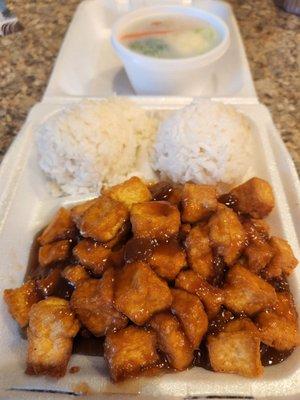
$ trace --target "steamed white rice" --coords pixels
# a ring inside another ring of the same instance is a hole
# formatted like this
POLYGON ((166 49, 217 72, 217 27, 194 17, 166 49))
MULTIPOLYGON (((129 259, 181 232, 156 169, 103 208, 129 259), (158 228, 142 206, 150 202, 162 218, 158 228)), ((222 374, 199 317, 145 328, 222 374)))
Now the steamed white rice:
POLYGON ((190 105, 173 113, 160 125, 154 149, 152 167, 159 172, 162 178, 168 178, 175 182, 182 183, 189 181, 206 184, 215 184, 220 182, 228 184, 235 184, 241 182, 246 174, 251 163, 251 156, 253 152, 253 144, 251 124, 248 119, 233 107, 229 105, 201 99, 195 101, 190 105))
MULTIPOLYGON (((147 150, 152 142, 157 129, 157 121, 148 115, 146 111, 137 107, 133 102, 120 98, 114 97, 107 100, 86 100, 71 106, 55 114, 39 127, 37 141, 40 167, 55 184, 57 189, 66 194, 79 194, 98 193, 103 185, 119 183, 131 175, 136 174, 136 170, 142 170, 140 165, 147 155, 147 150)), ((147 180, 149 170, 143 174, 147 180)))

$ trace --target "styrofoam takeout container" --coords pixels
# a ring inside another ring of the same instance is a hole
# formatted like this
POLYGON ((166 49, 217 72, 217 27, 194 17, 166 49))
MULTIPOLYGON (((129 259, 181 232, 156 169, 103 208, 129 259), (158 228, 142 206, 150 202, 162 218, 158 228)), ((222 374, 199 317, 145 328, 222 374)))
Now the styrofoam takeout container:
MULTIPOLYGON (((58 109, 79 99, 56 99, 42 102, 34 107, 18 138, 6 156, 0 171, 0 245, 1 253, 0 276, 0 324, 1 328, 0 343, 1 352, 0 365, 0 398, 5 398, 5 393, 11 398, 23 398, 26 389, 31 399, 34 391, 43 392, 40 398, 54 398, 62 399, 69 395, 78 393, 83 382, 96 394, 118 393, 117 399, 121 399, 124 393, 158 396, 165 399, 167 395, 187 399, 209 396, 234 396, 238 398, 260 398, 290 395, 297 397, 300 393, 300 347, 282 364, 265 369, 264 376, 258 379, 248 379, 234 375, 213 373, 200 368, 195 368, 179 373, 172 373, 152 378, 139 378, 120 384, 111 384, 102 358, 77 355, 72 355, 69 366, 80 366, 80 371, 76 374, 68 374, 60 380, 44 377, 32 377, 24 374, 26 354, 26 341, 20 338, 17 325, 10 317, 2 298, 3 289, 20 285, 24 276, 29 250, 34 234, 45 225, 60 206, 69 206, 88 198, 79 196, 56 198, 52 197, 48 190, 45 178, 38 166, 35 143, 35 126, 58 109)), ((274 151, 278 146, 272 147, 269 139, 275 132, 269 113, 264 106, 250 102, 243 104, 238 100, 237 108, 252 120, 255 134, 256 147, 248 177, 255 175, 268 180, 274 189, 276 201, 276 208, 268 218, 272 228, 272 233, 286 238, 291 245, 298 259, 300 254, 293 216, 299 207, 291 212, 289 205, 290 194, 281 179, 279 171, 281 164, 277 166, 274 151)), ((173 109, 180 108, 192 100, 188 98, 141 98, 137 97, 132 99, 145 108, 166 113, 173 109)), ((295 298, 296 305, 300 310, 300 268, 293 273, 290 280, 291 288, 295 298)), ((292 183, 298 194, 298 183, 295 178, 292 183)))
MULTIPOLYGON (((110 42, 112 26, 123 14, 141 7, 159 4, 185 5, 199 8, 220 18, 228 26, 230 33, 230 45, 228 50, 220 60, 214 63, 214 67, 205 72, 205 85, 203 79, 198 83, 198 78, 194 80, 193 85, 184 94, 190 96, 219 97, 242 97, 255 98, 256 95, 237 22, 229 4, 223 1, 215 0, 166 0, 162 1, 152 0, 86 0, 79 5, 75 13, 64 40, 57 59, 45 93, 44 98, 55 96, 109 96, 115 93, 119 95, 133 95, 134 91, 130 83, 121 61, 116 55, 110 42)), ((183 95, 179 87, 175 95, 183 95)))
POLYGON ((137 94, 146 95, 155 95, 159 94, 168 95, 173 95, 177 93, 185 94, 189 94, 196 82, 200 86, 205 86, 207 81, 207 76, 214 67, 214 63, 221 58, 228 49, 230 44, 230 37, 229 30, 225 22, 214 14, 201 9, 202 8, 180 6, 163 5, 141 8, 126 14, 115 23, 112 29, 111 42, 116 52, 124 64, 126 72, 134 89, 137 94), (158 18, 167 17, 175 17, 181 16, 190 17, 209 24, 217 33, 220 38, 218 44, 209 51, 197 56, 175 59, 162 59, 143 55, 131 50, 122 43, 119 38, 133 23, 153 17, 158 18))

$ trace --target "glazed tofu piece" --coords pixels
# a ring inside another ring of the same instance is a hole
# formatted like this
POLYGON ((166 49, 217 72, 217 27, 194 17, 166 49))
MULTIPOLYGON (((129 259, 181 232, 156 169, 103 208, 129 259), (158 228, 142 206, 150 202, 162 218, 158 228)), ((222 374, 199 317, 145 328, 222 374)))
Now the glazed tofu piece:
POLYGON ((154 249, 150 258, 149 263, 152 269, 161 277, 168 280, 173 280, 178 274, 183 267, 186 266, 186 260, 185 251, 179 245, 177 241, 171 241, 168 243, 162 244, 154 249))
POLYGON ((12 289, 4 289, 4 301, 6 302, 9 311, 11 315, 17 322, 20 326, 22 328, 28 325, 29 317, 29 312, 33 304, 39 301, 39 297, 37 291, 34 281, 28 281, 18 288, 12 289))
POLYGON ((212 250, 210 246, 209 231, 207 226, 197 225, 191 229, 185 241, 185 245, 186 249, 189 266, 196 272, 200 275, 205 279, 211 279, 214 275, 214 270, 213 257, 212 250))
POLYGON ((226 264, 231 265, 238 259, 245 246, 246 238, 246 234, 244 229, 238 218, 237 214, 229 208, 220 204, 217 211, 210 219, 208 224, 209 226, 209 235, 212 246, 216 249, 217 253, 223 257, 226 264))
POLYGON ((104 356, 108 365, 111 378, 115 381, 135 376, 144 369, 156 363, 159 359, 156 349, 156 336, 154 332, 133 326, 129 326, 116 332, 112 331, 106 335, 104 347, 104 356))
POLYGON ((241 185, 233 189, 230 193, 232 195, 237 199, 237 208, 240 212, 244 214, 248 214, 254 218, 264 218, 271 212, 275 205, 275 201, 272 189, 269 183, 262 179, 254 177, 241 185))
POLYGON ((229 271, 226 278, 226 282, 224 288, 225 298, 224 305, 230 310, 237 313, 244 313, 251 316, 275 304, 277 299, 275 291, 271 285, 261 278, 247 269, 247 268, 236 263, 229 271))
POLYGON ((248 263, 247 262, 249 270, 255 273, 259 273, 261 270, 265 268, 268 263, 269 263, 273 256, 273 251, 271 246, 266 242, 265 243, 261 243, 257 244, 253 243, 250 243, 245 250, 244 254, 246 255, 248 263))
POLYGON ((88 239, 84 239, 79 242, 73 249, 73 254, 80 264, 84 266, 94 274, 99 275, 103 273, 110 265, 110 260, 111 250, 96 242, 88 239))
POLYGON ((150 321, 151 328, 156 332, 159 348, 166 356, 170 366, 176 370, 183 370, 189 367, 193 360, 193 349, 183 331, 177 318, 169 313, 158 313, 150 321))
POLYGON ((72 219, 70 210, 64 208, 60 208, 56 215, 50 223, 38 238, 38 243, 42 246, 59 240, 68 239, 73 239, 76 229, 75 224, 72 219))
POLYGON ((70 303, 72 310, 75 312, 83 326, 87 328, 92 334, 98 337, 106 334, 110 330, 119 329, 125 327, 128 321, 125 315, 116 310, 113 304, 113 287, 115 275, 114 270, 111 268, 104 272, 102 279, 91 279, 84 281, 77 286, 72 295, 70 303))
POLYGON ((52 269, 51 269, 46 277, 42 278, 36 280, 36 287, 39 294, 44 298, 55 295, 55 292, 59 286, 59 284, 61 280, 61 269, 59 268, 54 268, 52 269))
POLYGON ((151 202, 147 202, 135 204, 132 206, 130 219, 134 236, 138 238, 166 238, 175 235, 179 232, 180 222, 180 214, 176 206, 174 206, 167 202, 163 201, 155 201, 151 202))
POLYGON ((191 270, 188 270, 180 272, 175 281, 176 288, 180 288, 198 296, 203 304, 209 319, 213 319, 219 312, 222 305, 224 301, 224 297, 223 290, 218 288, 211 285, 202 277, 198 274, 191 270))
POLYGON ((268 241, 270 237, 270 228, 268 224, 265 220, 261 219, 247 218, 242 223, 244 229, 245 229, 247 236, 248 241, 255 244, 268 241))
POLYGON ((143 183, 141 179, 137 177, 133 177, 128 180, 120 184, 114 186, 105 190, 103 194, 107 195, 113 199, 118 201, 122 203, 129 209, 131 209, 132 205, 136 203, 140 203, 150 201, 152 197, 151 193, 145 183, 143 183))
POLYGON ((177 317, 180 322, 187 337, 193 349, 197 349, 203 337, 207 330, 208 326, 208 318, 204 310, 204 308, 200 300, 197 296, 180 289, 172 289, 173 303, 172 301, 171 309, 172 313, 177 317))
POLYGON ((247 377, 257 377, 263 374, 263 369, 260 358, 260 339, 258 336, 254 335, 252 331, 244 330, 245 331, 222 332, 215 336, 209 336, 207 341, 210 363, 215 372, 232 373, 247 377))
POLYGON ((77 224, 79 223, 84 213, 93 205, 97 203, 98 198, 94 198, 96 199, 92 199, 79 204, 71 208, 70 213, 71 211, 71 216, 74 222, 77 224))
POLYGON ((115 246, 119 246, 126 243, 126 242, 129 238, 131 235, 131 224, 129 220, 122 225, 122 226, 114 238, 107 242, 105 242, 105 247, 111 249, 115 247, 115 246))
POLYGON ((268 278, 277 277, 282 275, 289 276, 298 263, 298 260, 296 259, 290 246, 286 240, 276 237, 272 237, 270 240, 270 245, 273 251, 274 256, 268 265, 266 269, 266 274, 268 278))
POLYGON ((127 264, 117 275, 115 282, 115 293, 114 302, 117 309, 124 314, 137 325, 142 325, 151 318, 153 314, 168 308, 172 302, 172 295, 167 283, 157 276, 147 264, 140 262, 136 262, 131 264, 127 264))
POLYGON ((100 242, 107 242, 114 238, 123 225, 129 218, 129 214, 128 210, 123 203, 114 200, 107 196, 102 196, 85 211, 77 224, 78 227, 82 236, 86 238, 91 238, 100 242))
POLYGON ((185 183, 183 188, 182 199, 182 218, 183 222, 194 223, 206 218, 212 214, 216 210, 218 205, 216 188, 214 186, 194 184, 195 183, 185 183))
POLYGON ((45 267, 56 262, 63 261, 69 257, 71 248, 71 242, 68 240, 62 240, 56 242, 44 245, 45 246, 40 247, 38 255, 38 259, 39 263, 42 267, 45 267))
POLYGON ((75 287, 84 281, 90 279, 90 275, 88 273, 82 265, 76 264, 78 265, 70 265, 65 268, 62 272, 61 276, 69 282, 69 283, 75 287))
POLYGON ((176 184, 164 181, 159 181, 159 182, 149 185, 149 189, 152 195, 153 200, 158 201, 167 201, 173 205, 179 206, 181 202, 182 197, 183 185, 179 184, 176 184))
POLYGON ((287 292, 277 293, 278 300, 273 308, 263 311, 258 315, 256 320, 262 341, 269 346, 273 347, 281 351, 289 350, 300 344, 300 333, 298 327, 298 318, 294 303, 291 294, 287 292))
POLYGON ((259 334, 258 330, 255 324, 248 318, 239 318, 231 321, 226 324, 223 329, 223 332, 232 332, 249 331, 256 335, 260 335, 259 334))
POLYGON ((68 363, 72 350, 73 338, 79 332, 80 325, 69 306, 69 302, 63 299, 55 297, 50 297, 33 305, 29 314, 29 327, 27 332, 28 340, 27 365, 26 373, 32 375, 48 375, 56 377, 60 377, 65 375, 68 363))

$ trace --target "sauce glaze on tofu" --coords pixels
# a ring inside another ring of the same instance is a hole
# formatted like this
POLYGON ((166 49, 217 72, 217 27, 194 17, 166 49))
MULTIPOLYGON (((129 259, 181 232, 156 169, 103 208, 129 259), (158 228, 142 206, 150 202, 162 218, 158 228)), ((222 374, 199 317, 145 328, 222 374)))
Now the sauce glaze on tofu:
POLYGON ((262 179, 253 178, 224 194, 219 195, 216 187, 189 183, 181 185, 164 182, 147 185, 139 178, 133 177, 125 182, 104 190, 103 195, 69 209, 61 208, 43 231, 35 238, 24 283, 18 288, 4 290, 4 299, 12 316, 23 330, 27 328, 28 336, 27 373, 37 375, 64 376, 72 350, 77 353, 104 356, 112 380, 117 381, 143 374, 151 375, 168 371, 179 371, 192 367, 202 367, 215 372, 231 373, 254 378, 263 374, 263 367, 283 362, 300 342, 297 313, 287 279, 297 265, 292 249, 284 239, 272 236, 270 228, 264 219, 274 208, 274 197, 270 185, 262 179))

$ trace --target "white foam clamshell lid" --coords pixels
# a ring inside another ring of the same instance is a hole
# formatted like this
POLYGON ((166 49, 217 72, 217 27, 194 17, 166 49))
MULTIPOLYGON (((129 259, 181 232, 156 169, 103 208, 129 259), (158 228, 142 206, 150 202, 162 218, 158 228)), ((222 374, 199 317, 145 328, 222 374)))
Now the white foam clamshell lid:
MULTIPOLYGON (((68 366, 77 365, 81 370, 76 374, 68 374, 63 378, 58 380, 45 377, 31 377, 24 374, 26 354, 26 341, 20 338, 17 326, 8 313, 2 297, 3 288, 15 287, 21 284, 26 267, 30 247, 34 234, 47 223, 60 205, 66 206, 83 201, 86 197, 72 197, 54 198, 49 194, 44 176, 38 167, 36 149, 34 143, 34 126, 72 100, 65 99, 54 102, 45 102, 34 107, 17 141, 12 147, 3 163, 0 173, 0 245, 1 253, 0 276, 0 324, 1 328, 0 343, 1 354, 0 361, 0 390, 17 389, 51 390, 70 393, 76 392, 76 385, 84 381, 95 393, 128 393, 157 396, 176 396, 180 397, 216 395, 229 396, 253 396, 258 397, 295 395, 300 392, 299 382, 300 372, 300 347, 282 364, 266 368, 263 377, 258 379, 248 379, 234 375, 213 373, 200 368, 195 368, 179 373, 173 373, 151 378, 138 378, 123 384, 114 385, 110 382, 103 358, 73 355, 68 366)), ((254 127, 256 148, 249 177, 255 175, 268 180, 274 189, 276 200, 276 208, 268 218, 273 233, 287 239, 299 260, 300 254, 292 215, 289 208, 289 200, 281 179, 269 139, 271 130, 275 130, 267 110, 264 106, 257 104, 240 104, 236 107, 251 119, 254 127)), ((145 108, 166 110, 179 108, 192 100, 183 98, 137 98, 132 99, 145 108)), ((290 279, 291 288, 299 312, 300 308, 300 268, 298 267, 290 279)), ((21 392, 15 392, 15 398, 21 398, 21 392)), ((11 398, 13 392, 7 392, 7 398, 11 398)), ((293 184, 297 187, 298 183, 296 177, 293 184)))

